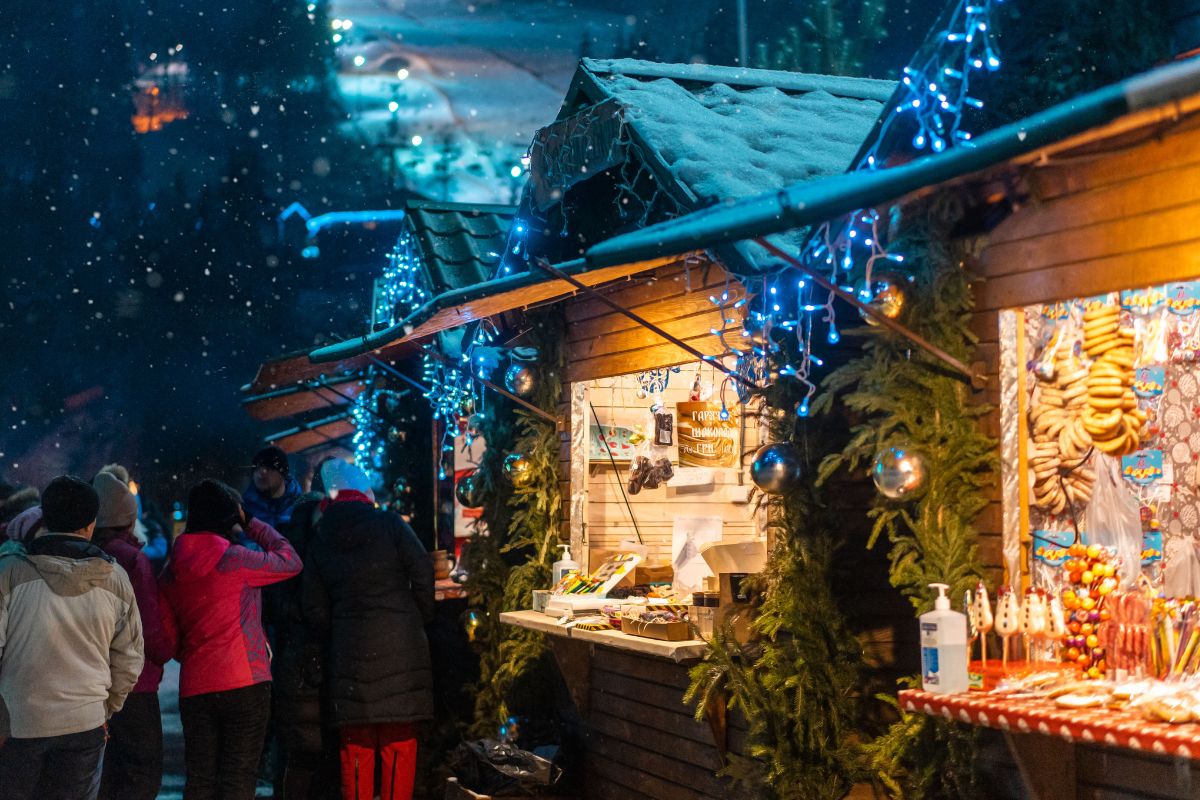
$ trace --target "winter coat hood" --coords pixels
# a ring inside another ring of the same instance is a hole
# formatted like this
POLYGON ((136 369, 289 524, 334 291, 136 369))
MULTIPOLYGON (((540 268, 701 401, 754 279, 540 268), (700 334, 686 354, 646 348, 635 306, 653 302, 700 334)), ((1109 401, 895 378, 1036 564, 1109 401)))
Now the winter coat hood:
POLYGON ((198 531, 185 533, 177 538, 170 562, 170 569, 176 580, 183 582, 203 580, 213 573, 221 559, 231 546, 229 540, 216 533, 198 531))
POLYGON ((113 559, 97 546, 82 538, 68 535, 48 534, 36 539, 28 545, 26 558, 55 594, 66 597, 77 596, 103 585, 113 574, 113 559))
POLYGON ((379 513, 371 503, 356 501, 332 502, 325 510, 318 525, 318 530, 332 545, 343 551, 357 549, 369 541, 376 533, 374 520, 379 513))

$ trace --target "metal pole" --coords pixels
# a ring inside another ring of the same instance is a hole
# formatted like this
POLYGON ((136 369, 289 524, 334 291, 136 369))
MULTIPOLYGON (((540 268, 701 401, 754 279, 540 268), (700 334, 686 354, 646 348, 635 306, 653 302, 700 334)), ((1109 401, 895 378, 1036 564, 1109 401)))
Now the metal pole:
POLYGON ((536 259, 533 263, 544 272, 596 298, 617 312, 700 360, 715 367, 733 380, 753 390, 760 389, 757 385, 741 376, 712 356, 705 354, 682 340, 620 305, 596 289, 581 282, 551 265, 544 259, 536 259))
POLYGON ((749 67, 748 60, 748 33, 746 0, 737 0, 738 32, 738 57, 739 61, 738 65, 743 68, 749 67))
POLYGON ((962 362, 928 340, 901 324, 888 317, 873 307, 862 302, 852 294, 844 291, 825 278, 819 271, 811 268, 800 259, 784 251, 766 239, 761 237, 753 240, 777 257, 812 278, 816 283, 895 333, 909 340, 968 379, 974 385, 985 380, 985 376, 979 375, 962 362))

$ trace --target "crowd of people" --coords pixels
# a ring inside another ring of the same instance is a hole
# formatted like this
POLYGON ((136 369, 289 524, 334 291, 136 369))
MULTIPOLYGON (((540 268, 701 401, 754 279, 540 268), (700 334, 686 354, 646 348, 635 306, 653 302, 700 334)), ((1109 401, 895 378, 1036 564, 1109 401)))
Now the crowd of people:
POLYGON ((255 455, 251 482, 244 493, 211 478, 189 489, 186 522, 157 566, 134 484, 120 465, 105 466, 90 483, 69 475, 56 478, 40 493, 11 491, 0 497, 0 783, 5 800, 153 800, 163 781, 163 735, 158 693, 166 662, 179 661, 179 706, 184 738, 185 800, 248 800, 254 797, 268 742, 276 797, 288 800, 409 800, 414 788, 419 724, 433 717, 432 670, 425 626, 433 617, 433 566, 423 545, 399 515, 376 508, 366 474, 346 460, 327 458, 313 472, 310 491, 304 494, 282 450, 268 446, 255 455))

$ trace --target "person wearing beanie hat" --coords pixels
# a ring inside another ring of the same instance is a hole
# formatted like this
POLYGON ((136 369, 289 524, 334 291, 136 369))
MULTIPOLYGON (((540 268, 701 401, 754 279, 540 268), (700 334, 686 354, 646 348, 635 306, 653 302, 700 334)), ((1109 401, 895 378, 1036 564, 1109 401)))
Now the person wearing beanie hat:
POLYGON ((326 642, 328 687, 332 721, 338 732, 343 798, 374 798, 376 788, 389 800, 410 800, 415 782, 418 724, 433 717, 433 679, 430 650, 424 627, 434 614, 434 577, 431 559, 416 535, 396 513, 375 509, 366 475, 346 461, 327 461, 320 470, 327 497, 311 544, 303 579, 305 617, 326 642), (382 787, 375 787, 374 775, 381 762, 382 787))
POLYGON ((124 706, 109 722, 109 740, 104 761, 99 797, 105 800, 155 800, 161 784, 163 763, 163 739, 158 689, 163 673, 163 665, 174 656, 173 646, 165 630, 160 616, 157 584, 153 568, 134 532, 139 510, 136 498, 114 468, 120 465, 109 465, 93 478, 99 501, 94 542, 117 562, 126 572, 132 585, 143 629, 145 661, 142 671, 124 706))
POLYGON ((373 501, 374 497, 369 478, 365 472, 355 464, 339 458, 331 458, 322 463, 320 469, 321 484, 325 493, 332 499, 336 499, 341 492, 348 491, 358 492, 373 501))
POLYGON ((134 591, 124 570, 91 541, 99 508, 99 495, 88 483, 68 475, 53 479, 42 494, 43 530, 21 552, 0 554, 0 606, 5 612, 5 622, 0 631, 0 740, 9 737, 0 749, 0 787, 6 800, 31 800, 35 798, 95 798, 100 785, 106 721, 121 710, 143 667, 143 636, 134 591))
POLYGON ((187 526, 175 543, 171 559, 160 579, 161 614, 180 665, 180 711, 185 743, 185 797, 253 798, 269 718, 271 689, 270 653, 261 618, 261 588, 298 574, 303 565, 291 544, 271 526, 247 514, 235 489, 208 478, 189 490, 187 526), (243 535, 256 544, 257 552, 237 543, 243 535))
POLYGON ((137 519, 138 513, 137 501, 127 484, 110 472, 100 472, 95 477, 92 484, 98 495, 98 506, 96 522, 96 528, 132 528, 137 519))
POLYGON ((290 522, 292 511, 303 492, 299 482, 292 476, 286 453, 277 446, 267 446, 258 451, 252 461, 252 479, 242 496, 242 501, 249 514, 280 531, 290 522))

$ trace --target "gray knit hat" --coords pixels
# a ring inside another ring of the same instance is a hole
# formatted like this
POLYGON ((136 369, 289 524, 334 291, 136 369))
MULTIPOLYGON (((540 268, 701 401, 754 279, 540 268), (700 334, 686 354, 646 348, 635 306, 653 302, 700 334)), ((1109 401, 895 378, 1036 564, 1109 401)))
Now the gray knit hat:
POLYGON ((99 509, 96 521, 96 528, 123 528, 135 523, 138 515, 138 506, 136 498, 125 483, 110 472, 101 472, 94 477, 93 486, 99 497, 99 509))

